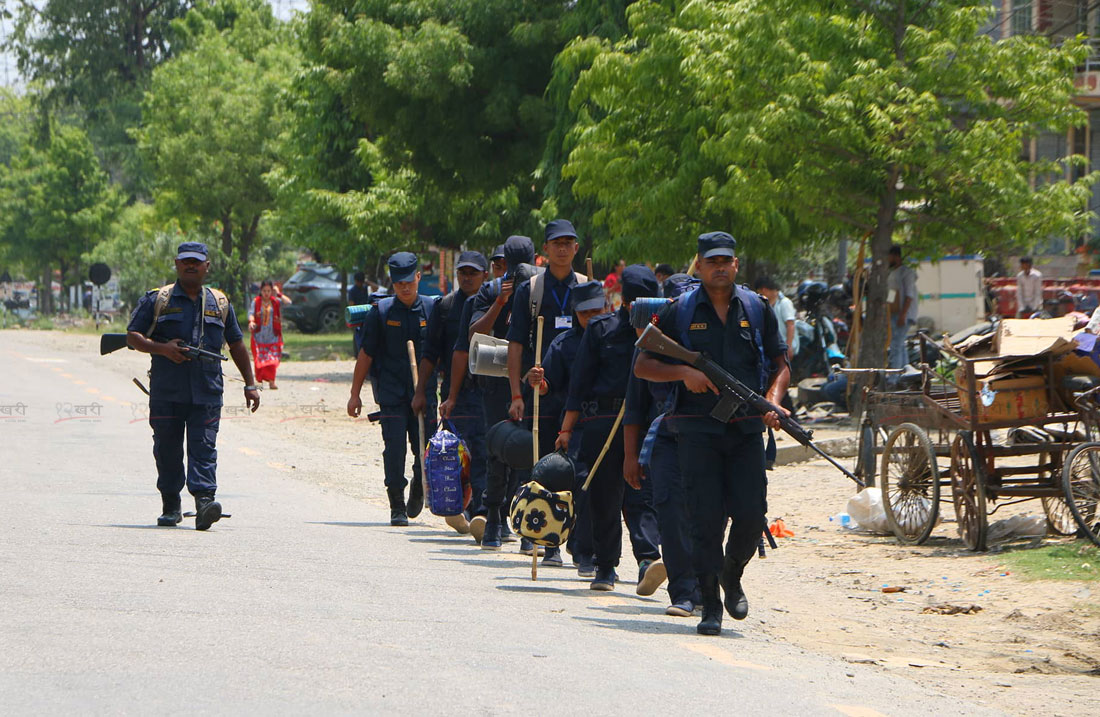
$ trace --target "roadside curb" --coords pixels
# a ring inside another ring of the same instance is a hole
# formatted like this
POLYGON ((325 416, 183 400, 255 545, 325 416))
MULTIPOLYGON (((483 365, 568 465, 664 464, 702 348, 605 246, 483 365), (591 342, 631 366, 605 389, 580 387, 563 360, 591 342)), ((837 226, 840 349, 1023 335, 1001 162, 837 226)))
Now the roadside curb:
MULTIPOLYGON (((792 441, 792 443, 778 447, 775 462, 776 466, 786 465, 803 462, 820 458, 814 450, 792 441)), ((820 440, 814 443, 827 454, 835 458, 850 458, 856 455, 858 447, 858 440, 855 436, 820 440)))

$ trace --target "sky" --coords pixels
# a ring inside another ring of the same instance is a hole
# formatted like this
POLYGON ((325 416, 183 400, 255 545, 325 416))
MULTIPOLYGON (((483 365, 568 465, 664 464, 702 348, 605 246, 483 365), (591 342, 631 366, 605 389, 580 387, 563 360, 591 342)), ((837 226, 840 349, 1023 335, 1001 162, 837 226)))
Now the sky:
MULTIPOLYGON (((24 83, 18 72, 15 59, 10 53, 0 53, 0 86, 22 88, 24 83)), ((308 7, 308 0, 268 0, 269 4, 273 6, 276 16, 285 19, 289 18, 294 11, 306 11, 308 7)), ((0 44, 6 39, 11 25, 11 21, 0 18, 0 44)))

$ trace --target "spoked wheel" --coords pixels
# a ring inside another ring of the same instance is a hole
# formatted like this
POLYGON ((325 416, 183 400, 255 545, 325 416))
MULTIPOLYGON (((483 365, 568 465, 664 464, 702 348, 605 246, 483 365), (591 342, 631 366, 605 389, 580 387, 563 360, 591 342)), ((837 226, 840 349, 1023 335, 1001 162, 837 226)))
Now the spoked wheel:
POLYGON ((938 516, 940 489, 938 468, 933 446, 926 432, 916 424, 906 423, 900 425, 889 434, 884 447, 881 461, 880 480, 883 502, 888 524, 900 542, 907 544, 920 544, 926 541, 935 525, 938 516))
POLYGON ((966 546, 973 551, 986 551, 987 531, 987 510, 984 467, 975 447, 971 432, 967 431, 960 431, 952 443, 951 454, 951 477, 952 497, 957 517, 959 534, 966 546))
POLYGON ((877 459, 875 451, 877 444, 877 431, 868 420, 861 427, 859 435, 859 442, 857 452, 857 461, 854 474, 865 482, 868 487, 875 487, 877 467, 877 459))
POLYGON ((1100 546, 1100 443, 1087 443, 1074 448, 1070 453, 1063 468, 1063 487, 1066 501, 1077 525, 1095 545, 1100 546))
POLYGON ((1074 535, 1078 531, 1078 526, 1069 504, 1063 497, 1042 497, 1041 501, 1048 523, 1048 530, 1053 534, 1064 536, 1074 535))

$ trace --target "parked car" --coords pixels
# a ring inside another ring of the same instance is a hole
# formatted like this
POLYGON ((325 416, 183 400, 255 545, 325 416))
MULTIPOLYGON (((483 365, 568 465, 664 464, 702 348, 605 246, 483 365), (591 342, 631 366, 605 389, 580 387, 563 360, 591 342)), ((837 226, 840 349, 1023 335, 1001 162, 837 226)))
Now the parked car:
POLYGON ((344 308, 341 290, 341 277, 338 269, 330 265, 309 263, 300 265, 298 271, 282 285, 282 291, 294 302, 282 308, 283 318, 294 322, 298 329, 305 333, 314 333, 318 331, 336 331, 344 326, 344 308))

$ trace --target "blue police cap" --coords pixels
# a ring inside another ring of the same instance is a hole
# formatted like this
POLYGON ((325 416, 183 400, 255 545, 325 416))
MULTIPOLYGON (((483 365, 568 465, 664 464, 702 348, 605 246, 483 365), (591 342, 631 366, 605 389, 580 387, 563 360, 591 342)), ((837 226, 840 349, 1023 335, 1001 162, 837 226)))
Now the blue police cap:
POLYGON ((621 279, 622 293, 622 300, 624 304, 628 304, 641 297, 655 297, 658 293, 658 284, 655 273, 647 266, 643 264, 633 264, 624 268, 621 279))
POLYGON ((483 272, 488 270, 488 263, 484 256, 479 252, 475 251, 463 251, 460 255, 455 269, 460 269, 466 267, 471 267, 483 272))
POLYGON ((184 242, 178 245, 176 260, 191 259, 197 259, 205 262, 208 258, 207 246, 203 243, 199 242, 184 242))
POLYGON ((534 262, 535 252, 533 241, 528 237, 520 235, 515 235, 508 237, 503 246, 503 252, 507 265, 510 274, 521 264, 525 263, 530 264, 534 262))
POLYGON ((570 221, 563 219, 557 219, 548 223, 545 229, 545 242, 549 242, 559 238, 565 237, 576 238, 577 236, 576 232, 570 221))
POLYGON ((703 259, 715 256, 735 256, 736 240, 729 234, 725 232, 717 231, 701 234, 698 238, 698 255, 703 259))
POLYGON ((404 282, 413 280, 418 269, 418 259, 416 255, 410 252, 397 252, 391 256, 387 262, 391 281, 396 282, 404 282))
POLYGON ((606 302, 604 290, 601 282, 594 280, 575 285, 571 290, 571 298, 574 311, 585 311, 595 309, 604 309, 606 302))
POLYGON ((496 247, 493 252, 490 258, 491 261, 495 261, 498 259, 505 259, 504 249, 504 245, 502 244, 496 247))

